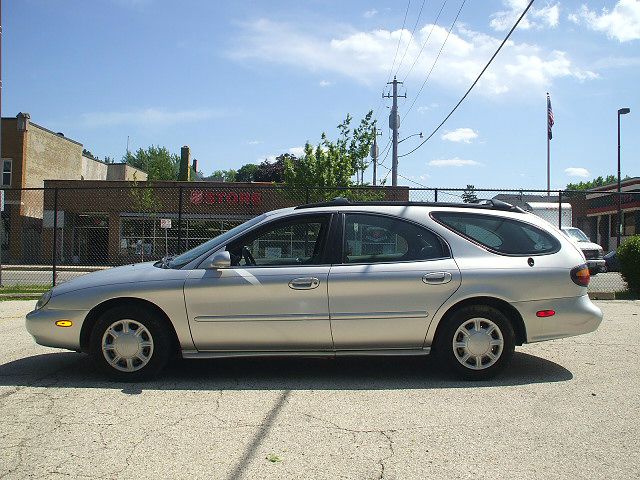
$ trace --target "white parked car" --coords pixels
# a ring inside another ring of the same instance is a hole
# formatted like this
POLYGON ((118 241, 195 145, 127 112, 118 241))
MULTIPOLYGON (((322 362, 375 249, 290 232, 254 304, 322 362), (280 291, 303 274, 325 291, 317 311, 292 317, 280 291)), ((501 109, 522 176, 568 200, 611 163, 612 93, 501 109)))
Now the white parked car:
POLYGON ((598 273, 603 273, 607 271, 602 247, 595 243, 591 242, 587 235, 581 230, 575 227, 562 227, 562 232, 576 244, 584 254, 591 275, 594 275, 598 273))

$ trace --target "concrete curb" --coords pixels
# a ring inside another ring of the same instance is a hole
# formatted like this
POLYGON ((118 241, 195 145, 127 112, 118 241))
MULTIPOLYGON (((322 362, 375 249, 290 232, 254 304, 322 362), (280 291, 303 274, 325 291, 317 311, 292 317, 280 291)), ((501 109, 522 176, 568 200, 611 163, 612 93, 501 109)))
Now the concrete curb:
POLYGON ((615 300, 615 292, 588 292, 590 299, 595 300, 615 300))

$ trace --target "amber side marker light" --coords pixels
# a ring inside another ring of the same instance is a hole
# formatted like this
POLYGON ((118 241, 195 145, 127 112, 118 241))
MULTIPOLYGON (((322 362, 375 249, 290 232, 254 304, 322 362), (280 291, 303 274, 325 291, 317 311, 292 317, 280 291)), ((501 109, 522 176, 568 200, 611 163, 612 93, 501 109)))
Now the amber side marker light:
POLYGON ((68 320, 59 320, 55 322, 55 325, 59 327, 70 327, 73 325, 72 321, 68 320))
POLYGON ((542 317, 542 318, 554 316, 556 312, 553 310, 541 310, 542 311, 538 311, 536 314, 537 317, 542 317))
POLYGON ((588 266, 585 264, 574 267, 571 271, 571 278, 574 283, 580 286, 587 287, 590 281, 590 274, 588 266))

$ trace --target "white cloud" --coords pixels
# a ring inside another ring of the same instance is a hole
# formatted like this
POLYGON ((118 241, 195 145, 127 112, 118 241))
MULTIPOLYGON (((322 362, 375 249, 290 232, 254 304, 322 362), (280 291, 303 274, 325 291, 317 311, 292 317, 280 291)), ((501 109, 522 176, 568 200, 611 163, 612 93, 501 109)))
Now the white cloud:
MULTIPOLYGON (((559 3, 551 5, 549 4, 541 8, 536 8, 532 7, 527 13, 518 26, 519 29, 529 29, 554 28, 558 26, 560 13, 559 3)), ((506 31, 511 29, 528 4, 528 0, 503 0, 503 4, 508 10, 499 11, 491 15, 490 26, 497 31, 506 31)))
POLYGON ((421 114, 423 114, 431 110, 435 109, 439 107, 439 106, 440 105, 435 102, 425 106, 421 106, 417 107, 416 111, 421 114))
MULTIPOLYGON (((326 29, 316 35, 313 29, 263 19, 243 25, 243 35, 234 43, 238 46, 228 54, 237 61, 251 61, 283 64, 298 69, 302 68, 314 72, 336 73, 365 84, 374 84, 388 73, 400 38, 400 50, 407 48, 407 55, 398 76, 402 78, 419 53, 433 26, 433 32, 427 45, 412 71, 409 81, 421 82, 434 61, 438 51, 435 47, 442 44, 447 35, 447 28, 427 24, 413 35, 407 30, 388 30, 356 31, 346 34, 323 36, 326 29)), ((597 74, 576 67, 564 51, 547 51, 538 45, 509 41, 476 88, 486 95, 500 94, 529 87, 548 88, 556 78, 571 77, 580 81, 595 78, 597 74)), ((450 36, 430 80, 458 92, 472 82, 503 39, 470 30, 460 25, 450 36)))
POLYGON ((255 145, 263 143, 263 141, 259 140, 251 140, 247 142, 250 145, 255 145))
POLYGON ((478 137, 478 133, 470 128, 459 128, 457 129, 446 133, 442 135, 442 139, 454 142, 458 142, 471 143, 472 140, 478 137))
POLYGON ((163 109, 151 108, 146 109, 124 112, 93 112, 81 114, 80 118, 83 125, 87 127, 104 127, 124 125, 151 126, 168 126, 183 123, 195 122, 212 118, 223 116, 222 112, 210 110, 195 110, 169 111, 163 109))
POLYGON ((297 157, 301 157, 304 156, 304 146, 299 146, 297 147, 293 147, 289 148, 288 153, 289 153, 297 157))
POLYGON ((589 171, 587 169, 580 167, 569 167, 564 170, 567 175, 571 177, 575 177, 588 178, 591 176, 589 171))
POLYGON ((319 86, 322 87, 327 87, 332 85, 333 83, 329 81, 325 80, 321 80, 319 83, 319 86))
POLYGON ((577 24, 583 23, 593 30, 607 33, 608 38, 616 38, 620 43, 640 39, 640 1, 636 0, 619 0, 611 11, 605 8, 602 9, 601 15, 587 7, 589 6, 583 5, 578 13, 570 15, 570 20, 577 24))
POLYGON ((363 15, 366 18, 371 18, 378 14, 378 11, 375 9, 370 9, 372 10, 365 11, 363 15))
POLYGON ((438 167, 452 167, 475 166, 481 166, 482 164, 476 161, 472 160, 462 159, 456 157, 451 159, 438 159, 429 161, 428 164, 429 166, 438 167))

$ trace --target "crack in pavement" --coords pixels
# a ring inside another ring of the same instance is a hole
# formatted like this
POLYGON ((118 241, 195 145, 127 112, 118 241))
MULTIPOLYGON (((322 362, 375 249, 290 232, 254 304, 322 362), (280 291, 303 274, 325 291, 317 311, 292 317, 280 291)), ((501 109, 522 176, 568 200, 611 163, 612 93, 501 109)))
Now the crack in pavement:
POLYGON ((348 432, 352 434, 354 443, 356 439, 355 434, 358 433, 374 433, 382 436, 387 440, 387 444, 390 454, 378 460, 378 464, 381 470, 378 480, 382 480, 385 474, 386 462, 394 456, 395 452, 393 446, 393 440, 390 435, 399 431, 398 429, 352 429, 344 427, 332 421, 321 418, 304 412, 303 415, 329 425, 333 428, 342 431, 348 432))

